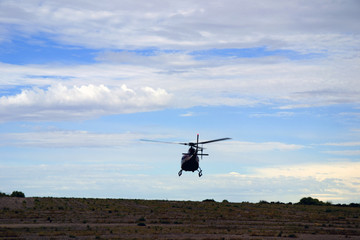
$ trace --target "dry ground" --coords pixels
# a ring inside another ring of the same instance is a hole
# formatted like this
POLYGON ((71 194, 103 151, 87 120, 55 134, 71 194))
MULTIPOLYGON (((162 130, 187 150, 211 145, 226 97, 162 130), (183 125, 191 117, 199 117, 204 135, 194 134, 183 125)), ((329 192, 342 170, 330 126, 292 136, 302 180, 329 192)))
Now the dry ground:
POLYGON ((171 201, 108 199, 50 198, 23 198, 1 197, 0 202, 0 239, 295 239, 360 239, 360 208, 333 206, 311 206, 284 204, 266 204, 214 202, 171 201))

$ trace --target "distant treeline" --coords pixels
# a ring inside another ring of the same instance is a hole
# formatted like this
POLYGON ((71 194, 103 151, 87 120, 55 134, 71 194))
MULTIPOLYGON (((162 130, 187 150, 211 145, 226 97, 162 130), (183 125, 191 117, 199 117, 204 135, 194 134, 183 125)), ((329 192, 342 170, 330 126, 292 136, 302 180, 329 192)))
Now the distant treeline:
POLYGON ((24 199, 25 195, 23 192, 19 191, 14 191, 10 194, 8 194, 1 192, 0 193, 0 197, 23 197, 24 199))
MULTIPOLYGON (((360 207, 360 205, 359 203, 341 204, 333 204, 330 202, 324 202, 319 200, 315 198, 309 197, 304 197, 297 203, 295 203, 295 204, 300 205, 307 205, 326 206, 341 206, 356 207, 360 207)), ((264 200, 262 200, 258 203, 261 204, 284 204, 286 203, 278 202, 268 202, 264 200)), ((293 204, 293 203, 290 202, 286 204, 293 204)))
MULTIPOLYGON (((278 202, 280 201, 274 202, 270 202, 263 200, 259 201, 258 204, 286 204, 293 205, 291 204, 302 205, 306 205, 325 206, 335 206, 354 207, 360 207, 360 203, 340 204, 333 204, 330 202, 324 202, 312 197, 303 197, 298 203, 294 203, 290 202, 288 203, 278 202)), ((1 192, 0 193, 0 197, 20 197, 24 198, 25 194, 23 192, 19 191, 14 191, 10 194, 8 194, 1 192)), ((217 202, 213 199, 206 199, 201 202, 217 202)), ((225 203, 229 203, 229 201, 228 200, 224 200, 221 202, 225 203)))

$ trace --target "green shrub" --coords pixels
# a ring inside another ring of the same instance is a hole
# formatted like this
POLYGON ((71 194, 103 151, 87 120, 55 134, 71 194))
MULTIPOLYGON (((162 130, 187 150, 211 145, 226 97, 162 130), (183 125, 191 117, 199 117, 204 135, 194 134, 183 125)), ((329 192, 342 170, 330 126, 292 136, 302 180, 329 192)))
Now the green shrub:
POLYGON ((8 197, 9 195, 5 193, 1 192, 0 193, 0 197, 8 197))
POLYGON ((11 195, 9 196, 14 197, 20 197, 24 198, 25 196, 25 194, 23 192, 19 191, 13 191, 11 195))
POLYGON ((306 205, 325 205, 325 203, 315 198, 309 197, 305 197, 301 199, 299 203, 299 204, 306 205))

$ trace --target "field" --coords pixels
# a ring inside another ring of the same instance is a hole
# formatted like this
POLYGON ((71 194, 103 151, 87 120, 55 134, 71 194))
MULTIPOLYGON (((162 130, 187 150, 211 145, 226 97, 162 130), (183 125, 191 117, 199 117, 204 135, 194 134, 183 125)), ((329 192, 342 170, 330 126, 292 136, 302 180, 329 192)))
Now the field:
POLYGON ((330 206, 314 206, 273 203, 238 203, 206 201, 199 202, 185 201, 139 200, 113 199, 63 198, 29 198, 1 197, 0 202, 0 239, 295 239, 360 239, 360 207, 330 206))

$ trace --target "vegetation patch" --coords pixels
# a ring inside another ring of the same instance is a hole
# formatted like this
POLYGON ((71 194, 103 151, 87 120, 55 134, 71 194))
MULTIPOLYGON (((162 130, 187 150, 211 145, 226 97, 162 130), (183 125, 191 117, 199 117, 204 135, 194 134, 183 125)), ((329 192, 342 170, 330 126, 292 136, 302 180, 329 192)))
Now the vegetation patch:
POLYGON ((6 196, 0 198, 0 239, 62 239, 66 238, 85 239, 145 239, 251 239, 298 238, 302 239, 310 236, 314 239, 325 239, 332 235, 332 239, 351 238, 360 238, 360 207, 354 204, 348 205, 334 205, 308 198, 295 204, 290 203, 268 202, 263 200, 258 203, 233 203, 228 201, 216 202, 211 199, 199 202, 195 201, 134 200, 120 199, 54 198, 23 198, 6 196))

